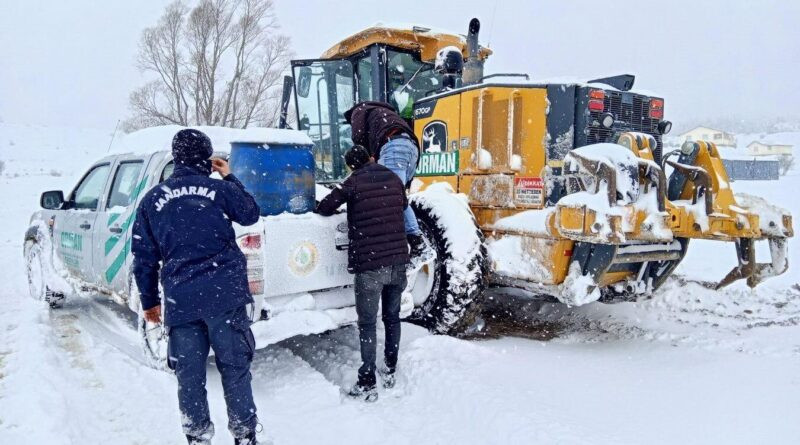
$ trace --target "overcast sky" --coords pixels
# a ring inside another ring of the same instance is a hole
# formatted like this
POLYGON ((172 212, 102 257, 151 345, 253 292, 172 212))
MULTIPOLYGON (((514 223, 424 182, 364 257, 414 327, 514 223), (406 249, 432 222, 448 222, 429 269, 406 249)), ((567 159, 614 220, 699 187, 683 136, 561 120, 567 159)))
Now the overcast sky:
MULTIPOLYGON (((298 58, 313 58, 345 36, 377 22, 422 24, 464 33, 470 17, 477 16, 483 23, 481 42, 495 50, 487 66, 487 72, 527 72, 535 78, 570 77, 585 79, 620 73, 635 73, 638 87, 664 95, 668 120, 739 115, 746 117, 800 116, 800 1, 757 1, 693 0, 689 1, 607 0, 601 8, 596 1, 540 0, 360 1, 276 0, 276 10, 284 33, 290 35, 298 58)), ((134 64, 141 29, 155 23, 168 1, 3 0, 0 9, 0 118, 6 122, 113 128, 117 120, 126 118, 128 93, 145 79, 134 64)))

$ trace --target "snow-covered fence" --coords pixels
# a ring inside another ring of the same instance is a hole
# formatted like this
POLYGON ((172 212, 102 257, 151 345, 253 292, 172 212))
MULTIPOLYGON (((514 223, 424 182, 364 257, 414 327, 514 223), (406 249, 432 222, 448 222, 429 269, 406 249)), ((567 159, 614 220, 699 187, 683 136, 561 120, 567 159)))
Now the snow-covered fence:
POLYGON ((723 163, 731 180, 778 180, 780 176, 780 163, 776 160, 739 160, 723 159, 723 163))

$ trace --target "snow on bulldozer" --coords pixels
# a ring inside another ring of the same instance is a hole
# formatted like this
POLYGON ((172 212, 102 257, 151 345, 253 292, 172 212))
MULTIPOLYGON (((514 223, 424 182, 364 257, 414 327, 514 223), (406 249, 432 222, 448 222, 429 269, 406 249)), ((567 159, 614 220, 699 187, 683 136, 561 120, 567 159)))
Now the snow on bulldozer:
POLYGON ((735 242, 738 256, 734 269, 716 285, 721 287, 743 278, 750 287, 787 270, 786 239, 794 235, 790 214, 756 197, 734 194, 714 142, 688 142, 679 150, 664 154, 662 137, 670 131, 662 97, 633 91, 634 75, 620 75, 581 82, 531 81, 526 74, 484 74, 484 63, 493 51, 478 44, 480 21, 472 19, 465 37, 418 26, 392 28, 376 24, 335 44, 318 59, 292 61, 292 75, 285 78, 281 126, 288 127, 288 105, 293 97, 298 129, 305 131, 314 143, 318 183, 336 183, 346 175, 341 155, 353 144, 343 113, 359 101, 374 100, 390 103, 413 127, 422 147, 410 198, 427 240, 438 256, 418 271, 413 285, 420 303, 410 318, 438 332, 456 332, 469 325, 481 303, 480 292, 488 285, 516 286, 570 305, 630 300, 648 295, 664 283, 685 256, 692 238, 735 242), (770 244, 771 260, 760 264, 755 257, 754 241, 765 240, 770 244))

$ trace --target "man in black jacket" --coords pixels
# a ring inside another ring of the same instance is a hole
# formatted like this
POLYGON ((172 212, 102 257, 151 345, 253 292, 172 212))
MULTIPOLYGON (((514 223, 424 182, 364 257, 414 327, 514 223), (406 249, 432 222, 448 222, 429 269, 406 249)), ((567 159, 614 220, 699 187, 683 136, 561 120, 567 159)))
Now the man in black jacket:
POLYGON ((409 257, 405 234, 403 211, 408 205, 404 187, 397 175, 382 165, 372 162, 366 148, 356 145, 344 155, 346 163, 354 172, 319 203, 316 212, 324 216, 330 216, 343 204, 347 203, 347 213, 349 240, 348 253, 348 270, 355 275, 355 292, 362 364, 358 372, 358 381, 347 395, 372 402, 377 399, 376 382, 376 320, 380 301, 383 309, 382 319, 385 327, 385 346, 384 355, 386 368, 380 371, 386 388, 393 387, 398 355, 401 328, 399 316, 402 293, 406 285, 406 267, 409 261, 409 257))
MULTIPOLYGON (((419 158, 419 143, 411 127, 388 103, 367 101, 356 105, 344 114, 346 121, 351 124, 352 138, 354 144, 365 146, 372 158, 378 163, 386 167, 397 175, 405 186, 409 187, 415 173, 419 158)), ((404 211, 404 226, 408 242, 411 247, 411 256, 423 263, 432 252, 426 245, 412 208, 408 207, 404 211)))

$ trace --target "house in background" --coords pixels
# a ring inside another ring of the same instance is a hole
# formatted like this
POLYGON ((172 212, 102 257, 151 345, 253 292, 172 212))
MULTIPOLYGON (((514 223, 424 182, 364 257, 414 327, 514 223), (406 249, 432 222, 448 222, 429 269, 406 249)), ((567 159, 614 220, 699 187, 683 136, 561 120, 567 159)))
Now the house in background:
POLYGON ((731 133, 707 127, 699 126, 680 135, 680 142, 703 140, 713 142, 718 146, 736 147, 737 144, 735 136, 731 133))
POLYGON ((779 155, 792 156, 793 146, 789 144, 775 143, 770 143, 758 141, 754 141, 747 145, 747 153, 752 156, 758 156, 779 155))

